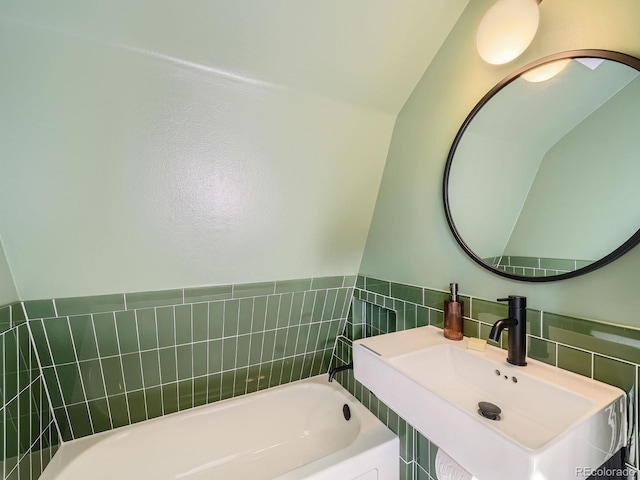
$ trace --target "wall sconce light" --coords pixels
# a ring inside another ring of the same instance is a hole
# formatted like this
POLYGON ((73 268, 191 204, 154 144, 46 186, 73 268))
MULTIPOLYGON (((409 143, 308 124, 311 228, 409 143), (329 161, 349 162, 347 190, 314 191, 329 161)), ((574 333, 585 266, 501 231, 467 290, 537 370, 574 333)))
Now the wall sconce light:
POLYGON ((497 65, 508 63, 523 53, 530 44, 534 37, 538 28, 539 18, 538 0, 498 0, 485 14, 478 28, 476 41, 477 49, 482 59, 488 63, 497 65))

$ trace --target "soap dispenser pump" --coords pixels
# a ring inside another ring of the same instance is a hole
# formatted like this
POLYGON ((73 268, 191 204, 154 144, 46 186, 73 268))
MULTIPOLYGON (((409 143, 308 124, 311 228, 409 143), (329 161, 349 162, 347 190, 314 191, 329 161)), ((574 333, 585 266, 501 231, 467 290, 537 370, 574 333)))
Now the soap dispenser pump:
POLYGON ((444 334, 445 338, 458 341, 463 339, 463 313, 464 309, 463 302, 459 301, 458 296, 458 283, 450 283, 450 298, 444 302, 444 334))

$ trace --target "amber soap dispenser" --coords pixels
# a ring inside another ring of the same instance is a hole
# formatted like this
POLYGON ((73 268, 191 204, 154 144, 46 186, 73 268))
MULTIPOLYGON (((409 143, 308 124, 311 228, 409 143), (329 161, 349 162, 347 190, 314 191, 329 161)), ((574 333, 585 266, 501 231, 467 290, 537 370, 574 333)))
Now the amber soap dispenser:
POLYGON ((463 310, 464 312, 463 302, 458 300, 458 283, 450 283, 450 298, 444 302, 444 334, 445 338, 458 341, 463 339, 463 310))

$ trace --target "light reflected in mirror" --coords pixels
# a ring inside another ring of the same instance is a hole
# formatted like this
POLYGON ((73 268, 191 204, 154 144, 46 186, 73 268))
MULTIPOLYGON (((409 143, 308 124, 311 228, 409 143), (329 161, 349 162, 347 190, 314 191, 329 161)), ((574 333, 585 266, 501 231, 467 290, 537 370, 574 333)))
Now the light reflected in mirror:
POLYGON ((474 260, 502 275, 514 278, 542 281, 566 278, 590 271, 618 257, 630 248, 640 227, 640 131, 637 127, 640 115, 640 73, 636 68, 611 59, 601 60, 599 51, 591 51, 592 57, 567 59, 560 63, 556 54, 553 61, 504 80, 474 109, 456 138, 447 163, 444 191, 448 221, 458 241, 474 260), (545 79, 538 76, 550 68, 558 67, 545 79))

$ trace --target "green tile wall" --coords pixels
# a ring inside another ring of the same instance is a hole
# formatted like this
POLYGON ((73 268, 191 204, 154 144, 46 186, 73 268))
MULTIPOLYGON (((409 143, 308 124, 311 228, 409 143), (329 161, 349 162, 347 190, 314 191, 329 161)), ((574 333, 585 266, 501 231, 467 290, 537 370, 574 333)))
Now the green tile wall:
POLYGON ((36 354, 31 341, 23 309, 20 303, 0 307, 0 395, 0 421, 2 425, 2 434, 0 438, 0 472, 2 479, 19 480, 36 480, 57 449, 60 441, 58 432, 53 420, 51 408, 45 389, 36 354))
MULTIPOLYGON (((628 393, 629 405, 629 446, 627 450, 627 466, 632 473, 630 478, 640 478, 638 440, 638 381, 640 366, 640 330, 528 309, 527 314, 528 356, 555 366, 620 387, 628 393)), ((442 307, 448 292, 397 283, 358 275, 351 308, 344 331, 338 339, 331 363, 331 368, 351 362, 351 341, 362 337, 426 325, 442 326, 442 307)), ((431 442, 369 392, 364 386, 354 380, 352 370, 338 373, 335 378, 401 438, 401 479, 411 480, 436 479, 434 461, 438 446, 431 442)), ((495 321, 508 315, 506 305, 492 301, 462 295, 461 299, 465 302, 465 336, 487 338, 490 327, 495 321)))
POLYGON ((482 259, 487 263, 502 271, 517 275, 522 275, 530 277, 535 276, 548 276, 564 274, 590 265, 594 261, 584 260, 563 259, 553 258, 512 256, 500 256, 482 259))
POLYGON ((65 441, 296 380, 327 371, 336 338, 343 331, 356 277, 340 276, 126 294, 33 301, 24 302, 29 324, 42 366, 42 376, 50 394, 55 418, 65 441))

